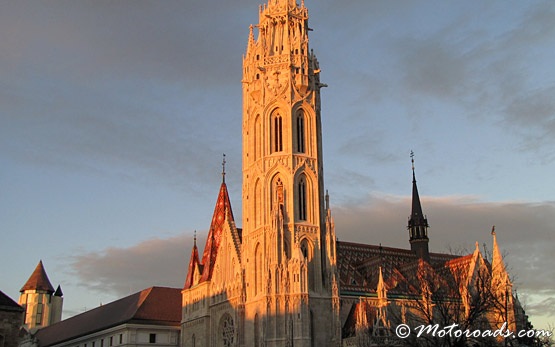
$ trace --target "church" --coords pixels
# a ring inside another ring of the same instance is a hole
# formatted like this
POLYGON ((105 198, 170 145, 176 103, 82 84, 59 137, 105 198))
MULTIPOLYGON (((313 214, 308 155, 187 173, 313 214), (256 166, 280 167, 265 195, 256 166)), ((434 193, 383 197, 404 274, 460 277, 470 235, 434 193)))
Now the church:
MULTIPOLYGON (((465 328, 497 329, 504 325, 514 331, 530 324, 515 295, 500 252, 494 228, 491 260, 476 247, 472 254, 458 255, 429 252, 428 221, 419 198, 413 159, 412 202, 407 228, 409 243, 407 249, 338 241, 328 195, 324 183, 320 89, 327 86, 320 81, 320 65, 309 43, 308 11, 303 0, 269 0, 259 10, 259 23, 250 27, 243 61, 242 164, 242 221, 235 220, 225 179, 225 157, 223 164, 222 179, 206 241, 202 248, 195 241, 186 271, 186 280, 182 289, 152 288, 117 301, 118 309, 109 304, 39 330, 28 346, 60 346, 87 347, 122 345, 134 346, 160 343, 163 330, 168 337, 166 346, 253 346, 258 347, 379 346, 415 343, 414 333, 401 340, 394 329, 402 324, 412 327, 423 324, 459 324, 465 328), (98 317, 111 317, 107 312, 120 312, 126 304, 134 305, 134 311, 113 325, 95 323, 91 311, 98 317), (144 339, 131 339, 125 329, 144 329, 144 339), (171 317, 162 317, 156 306, 165 307, 171 317), (96 330, 79 329, 88 324, 96 324, 96 330), (116 325, 126 326, 115 333, 116 325), (49 342, 41 344, 41 335, 49 342)), ((466 344, 491 345, 502 341, 494 340, 462 341, 466 344)))
POLYGON ((485 311, 480 326, 506 321, 511 328, 525 324, 526 319, 512 291, 493 230, 493 258, 491 262, 484 258, 477 245, 473 253, 465 256, 431 253, 428 248, 428 222, 423 212, 417 189, 413 159, 412 204, 408 226, 410 250, 337 241, 335 227, 324 182, 321 121, 320 89, 326 85, 321 83, 318 60, 309 45, 308 11, 303 0, 299 5, 293 0, 269 0, 259 11, 259 23, 250 29, 243 61, 242 172, 242 228, 237 227, 225 182, 225 170, 206 242, 201 254, 195 240, 182 293, 182 346, 321 346, 367 345, 373 341, 382 345, 387 338, 393 341, 392 324, 421 322, 434 323, 434 312, 443 309, 452 315, 440 323, 460 320, 469 323, 469 316, 474 315, 478 301, 489 301, 479 308, 485 311), (439 301, 451 303, 442 308, 439 301))

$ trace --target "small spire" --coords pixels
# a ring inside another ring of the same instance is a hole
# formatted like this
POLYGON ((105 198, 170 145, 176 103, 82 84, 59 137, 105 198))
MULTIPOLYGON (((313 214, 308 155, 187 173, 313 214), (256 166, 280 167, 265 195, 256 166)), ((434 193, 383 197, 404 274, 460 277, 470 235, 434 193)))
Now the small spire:
POLYGON ((196 245, 197 239, 197 232, 198 231, 194 230, 194 247, 198 246, 196 245))
POLYGON ((415 179, 415 173, 414 156, 414 152, 411 150, 410 154, 412 166, 413 178, 413 182, 417 181, 415 179))
POLYGON ((328 210, 329 210, 329 196, 328 191, 326 188, 325 201, 325 209, 328 210))
POLYGON ((226 156, 224 152, 223 156, 222 165, 222 182, 225 183, 225 170, 226 158, 225 160, 226 156))
POLYGON ((496 234, 495 229, 495 225, 493 225, 492 228, 491 235, 495 236, 496 234))

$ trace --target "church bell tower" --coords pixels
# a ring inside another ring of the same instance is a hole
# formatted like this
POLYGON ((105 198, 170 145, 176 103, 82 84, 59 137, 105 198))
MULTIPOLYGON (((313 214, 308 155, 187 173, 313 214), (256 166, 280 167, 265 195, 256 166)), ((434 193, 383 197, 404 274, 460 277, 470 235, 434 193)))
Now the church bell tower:
MULTIPOLYGON (((330 345, 331 341, 339 340, 339 323, 330 316, 335 314, 339 306, 335 262, 335 234, 323 186, 323 172, 320 105, 320 69, 315 55, 309 47, 308 11, 303 0, 300 5, 294 0, 270 0, 259 9, 259 24, 250 27, 246 53, 243 58, 243 118, 242 122, 243 144, 243 247, 248 259, 246 272, 249 284, 246 308, 263 307, 267 315, 284 316, 285 321, 280 323, 265 340, 273 339, 277 341, 286 335, 295 335, 296 345, 309 345, 321 339, 322 345, 330 345), (306 303, 306 307, 296 308, 294 304, 284 308, 283 302, 295 298, 306 303), (296 310, 303 319, 298 323, 286 316, 296 310)), ((273 324, 271 319, 266 322, 269 327, 273 324)))

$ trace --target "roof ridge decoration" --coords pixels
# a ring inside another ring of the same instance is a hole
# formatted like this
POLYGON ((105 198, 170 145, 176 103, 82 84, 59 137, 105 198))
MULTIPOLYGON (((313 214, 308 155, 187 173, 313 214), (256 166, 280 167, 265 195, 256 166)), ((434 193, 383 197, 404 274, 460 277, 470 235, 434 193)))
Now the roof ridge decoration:
POLYGON ((40 260, 35 269, 29 278, 20 290, 21 294, 27 290, 45 291, 50 294, 54 293, 55 291, 46 273, 42 260, 40 260))

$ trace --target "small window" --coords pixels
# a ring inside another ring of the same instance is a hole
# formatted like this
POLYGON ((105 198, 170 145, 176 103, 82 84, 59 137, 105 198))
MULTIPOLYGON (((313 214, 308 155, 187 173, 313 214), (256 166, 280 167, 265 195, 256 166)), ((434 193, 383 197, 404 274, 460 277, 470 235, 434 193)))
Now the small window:
MULTIPOLYGON (((42 323, 43 303, 38 303, 37 305, 36 322, 37 325, 41 325, 42 323)), ((40 302, 40 300, 38 301, 40 302)))
POLYGON ((100 344, 101 347, 104 347, 104 339, 101 339, 100 344))
POLYGON ((150 333, 149 336, 149 343, 156 343, 156 334, 154 333, 150 333))
POLYGON ((119 337, 119 344, 122 344, 123 342, 123 334, 120 334, 119 337))
POLYGON ((113 337, 110 337, 109 344, 109 346, 113 346, 113 337))

